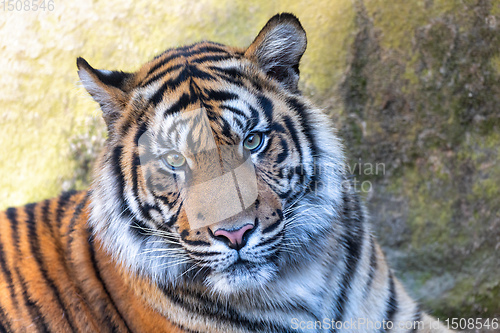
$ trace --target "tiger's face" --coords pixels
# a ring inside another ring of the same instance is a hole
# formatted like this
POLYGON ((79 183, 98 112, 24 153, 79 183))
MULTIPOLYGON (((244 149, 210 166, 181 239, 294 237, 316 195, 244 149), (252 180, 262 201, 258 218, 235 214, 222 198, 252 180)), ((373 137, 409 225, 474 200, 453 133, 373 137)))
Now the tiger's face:
POLYGON ((329 131, 319 130, 326 118, 306 102, 297 90, 298 64, 306 45, 305 33, 295 17, 283 14, 270 20, 249 48, 241 49, 205 42, 166 51, 133 74, 95 70, 83 58, 78 60, 79 74, 84 86, 101 106, 109 131, 107 146, 101 158, 92 190, 91 223, 95 233, 112 254, 127 267, 162 284, 199 283, 221 293, 230 294, 263 287, 295 263, 321 249, 323 235, 333 230, 326 217, 335 215, 335 201, 340 199, 341 166, 342 154, 335 137, 329 131), (315 208, 322 200, 330 200, 331 210, 315 208), (330 174, 326 176, 319 173, 316 167, 328 165, 330 174), (327 160, 318 158, 325 149, 331 157, 327 160))
MULTIPOLYGON (((188 56, 183 65, 162 80, 176 80, 179 72, 186 71, 211 75, 210 87, 196 76, 189 76, 184 87, 178 87, 182 92, 191 91, 189 104, 184 104, 179 111, 172 112, 171 108, 182 96, 166 93, 161 106, 151 109, 145 131, 136 142, 131 142, 131 147, 138 147, 134 154, 141 158, 138 190, 142 195, 131 193, 131 197, 151 198, 139 201, 141 219, 150 229, 163 231, 178 241, 187 258, 195 263, 198 270, 203 269, 208 272, 205 282, 217 289, 239 289, 262 284, 273 278, 278 270, 277 261, 282 244, 284 223, 283 208, 288 200, 301 190, 301 149, 293 143, 289 130, 275 131, 290 115, 289 107, 280 99, 279 90, 258 90, 250 85, 232 86, 228 95, 211 98, 228 90, 228 83, 214 74, 214 66, 220 66, 222 72, 226 65, 240 72, 242 82, 250 83, 255 76, 249 63, 237 57, 226 59, 223 63, 191 64, 188 56)), ((194 46, 193 53, 198 57, 196 49, 212 44, 194 46)), ((148 96, 140 95, 139 100, 148 100, 148 96)))

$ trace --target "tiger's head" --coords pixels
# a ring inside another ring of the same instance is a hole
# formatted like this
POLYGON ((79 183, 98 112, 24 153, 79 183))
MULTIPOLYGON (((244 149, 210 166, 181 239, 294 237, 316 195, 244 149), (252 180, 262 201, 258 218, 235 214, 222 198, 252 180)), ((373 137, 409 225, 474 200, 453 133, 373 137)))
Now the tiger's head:
POLYGON ((341 145, 328 124, 328 118, 306 100, 298 90, 299 62, 306 48, 306 33, 295 16, 284 13, 272 17, 249 47, 244 49, 208 42, 167 50, 133 73, 93 69, 82 57, 77 62, 81 81, 92 97, 100 104, 108 129, 108 138, 105 149, 99 160, 91 192, 91 229, 106 249, 125 267, 162 285, 196 283, 222 294, 233 294, 261 288, 322 253, 330 235, 335 233, 335 221, 340 214, 344 165, 341 145))

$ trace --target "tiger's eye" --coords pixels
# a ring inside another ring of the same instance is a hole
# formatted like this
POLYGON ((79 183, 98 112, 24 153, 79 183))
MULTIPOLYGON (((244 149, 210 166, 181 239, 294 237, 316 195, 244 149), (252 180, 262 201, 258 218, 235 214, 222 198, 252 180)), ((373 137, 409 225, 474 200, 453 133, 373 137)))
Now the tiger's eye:
POLYGON ((172 152, 165 155, 164 155, 163 159, 165 163, 169 166, 174 168, 178 168, 184 165, 186 161, 185 157, 181 154, 177 152, 172 152))
POLYGON ((250 133, 245 139, 243 144, 245 149, 250 150, 250 151, 258 149, 261 145, 263 140, 262 139, 262 135, 259 133, 250 133))

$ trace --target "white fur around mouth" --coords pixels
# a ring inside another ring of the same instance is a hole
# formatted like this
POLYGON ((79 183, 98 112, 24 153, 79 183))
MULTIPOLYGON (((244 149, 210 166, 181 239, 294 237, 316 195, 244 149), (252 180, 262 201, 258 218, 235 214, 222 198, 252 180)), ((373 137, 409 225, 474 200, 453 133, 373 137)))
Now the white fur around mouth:
POLYGON ((216 292, 227 295, 249 290, 254 289, 261 288, 276 277, 277 268, 273 263, 258 264, 247 261, 237 261, 222 271, 216 272, 212 272, 206 279, 205 283, 216 292))

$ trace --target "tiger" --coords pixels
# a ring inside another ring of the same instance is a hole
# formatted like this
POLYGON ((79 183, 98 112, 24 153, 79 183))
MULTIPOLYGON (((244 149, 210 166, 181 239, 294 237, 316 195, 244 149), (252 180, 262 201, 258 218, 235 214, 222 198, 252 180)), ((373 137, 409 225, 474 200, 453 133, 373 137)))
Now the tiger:
POLYGON ((88 190, 65 192, 56 198, 5 210, 0 216, 0 332, 383 332, 448 332, 447 328, 412 299, 389 267, 372 232, 364 206, 346 170, 345 149, 328 116, 305 97, 299 89, 299 63, 307 45, 306 33, 294 14, 280 13, 270 19, 247 49, 205 41, 164 51, 134 73, 94 69, 84 58, 77 58, 78 75, 84 88, 100 106, 108 134, 105 146, 95 165, 94 179, 88 190))

